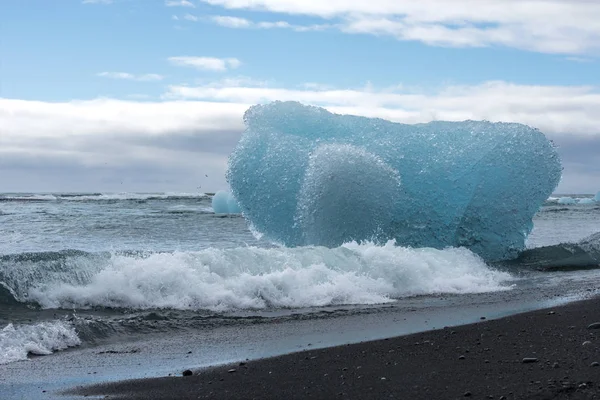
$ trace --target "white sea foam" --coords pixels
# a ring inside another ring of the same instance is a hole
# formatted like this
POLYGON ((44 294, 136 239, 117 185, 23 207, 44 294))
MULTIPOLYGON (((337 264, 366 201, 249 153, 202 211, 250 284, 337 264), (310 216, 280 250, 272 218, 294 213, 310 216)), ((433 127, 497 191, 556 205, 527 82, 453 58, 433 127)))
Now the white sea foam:
POLYGON ((593 197, 586 196, 582 197, 576 195, 572 196, 552 197, 547 198, 547 202, 560 204, 563 205, 586 204, 595 204, 598 200, 593 197))
POLYGON ((54 351, 61 350, 82 344, 72 324, 64 321, 52 321, 50 322, 42 322, 32 325, 17 325, 9 324, 0 331, 0 364, 4 364, 16 361, 27 359, 27 354, 45 355, 52 354, 54 351))
POLYGON ((169 212, 176 213, 214 213, 214 211, 212 207, 191 206, 183 204, 179 204, 169 207, 168 210, 169 212))
POLYGON ((348 304, 377 304, 412 295, 439 293, 468 293, 507 290, 510 274, 491 269, 476 255, 465 249, 413 249, 395 246, 392 241, 383 246, 351 243, 335 249, 321 247, 271 248, 246 247, 233 249, 208 249, 197 252, 159 253, 144 257, 113 255, 105 268, 93 274, 83 283, 59 281, 35 285, 30 289, 28 298, 48 308, 106 306, 142 309, 155 308, 228 310, 235 309, 262 309, 270 307, 301 307, 348 304))
POLYGON ((46 201, 50 201, 57 200, 57 196, 50 194, 28 194, 26 195, 16 195, 0 196, 4 199, 15 200, 22 200, 26 201, 27 200, 46 201))

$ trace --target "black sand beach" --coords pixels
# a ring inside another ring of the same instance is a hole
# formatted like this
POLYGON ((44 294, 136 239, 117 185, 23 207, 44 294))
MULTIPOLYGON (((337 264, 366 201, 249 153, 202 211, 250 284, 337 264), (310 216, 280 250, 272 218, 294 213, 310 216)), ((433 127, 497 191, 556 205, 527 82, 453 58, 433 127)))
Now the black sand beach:
POLYGON ((364 399, 454 399, 463 398, 488 399, 600 399, 600 299, 596 298, 549 309, 535 311, 490 321, 376 341, 296 353, 267 359, 197 371, 193 375, 118 382, 74 389, 69 393, 85 396, 106 396, 111 399, 364 399))

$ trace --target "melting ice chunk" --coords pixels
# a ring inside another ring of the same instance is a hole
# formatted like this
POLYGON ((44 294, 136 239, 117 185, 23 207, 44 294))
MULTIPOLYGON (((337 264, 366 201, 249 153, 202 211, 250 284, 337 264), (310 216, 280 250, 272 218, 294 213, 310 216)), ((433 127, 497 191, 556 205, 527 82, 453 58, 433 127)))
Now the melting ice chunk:
POLYGON ((562 197, 558 199, 558 204, 567 205, 571 205, 576 203, 577 202, 574 198, 570 197, 566 196, 568 197, 562 197))
POLYGON ((595 201, 600 202, 600 190, 596 195, 594 199, 595 201))
POLYGON ((219 191, 212 197, 212 207, 214 212, 218 214, 238 214, 242 212, 234 196, 228 191, 219 191))
POLYGON ((412 125, 393 123, 385 120, 333 114, 321 108, 305 106, 294 102, 276 102, 252 107, 244 115, 247 128, 229 161, 228 180, 243 212, 256 229, 272 240, 290 246, 311 244, 334 247, 346 242, 372 240, 380 242, 393 238, 399 245, 442 248, 450 246, 465 246, 491 261, 511 258, 524 248, 525 239, 532 227, 532 217, 557 185, 561 174, 561 164, 555 148, 540 131, 520 124, 470 121, 458 122, 436 122, 412 125))

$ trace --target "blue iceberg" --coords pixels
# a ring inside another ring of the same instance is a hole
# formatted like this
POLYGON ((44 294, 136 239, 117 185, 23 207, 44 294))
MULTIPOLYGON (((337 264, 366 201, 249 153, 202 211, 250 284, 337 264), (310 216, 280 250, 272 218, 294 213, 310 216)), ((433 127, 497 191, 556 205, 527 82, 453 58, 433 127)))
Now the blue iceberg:
POLYGON ((241 213, 241 209, 232 193, 228 191, 219 191, 212 197, 212 207, 214 212, 218 214, 237 214, 241 213))
POLYGON ((452 246, 468 248, 490 261, 514 258, 524 247, 525 238, 532 228, 532 217, 558 184, 562 170, 560 160, 554 146, 540 131, 520 124, 471 121, 457 122, 435 122, 412 125, 393 123, 385 120, 333 114, 322 108, 307 106, 294 102, 275 102, 251 107, 244 116, 246 130, 229 160, 227 179, 245 217, 267 238, 287 246, 316 245, 335 247, 350 241, 384 242, 390 240, 404 246, 444 248, 452 246))
POLYGON ((592 198, 582 198, 578 200, 578 204, 594 204, 596 201, 592 198))
POLYGON ((566 196, 568 197, 563 197, 559 198, 557 202, 558 204, 567 205, 572 205, 577 203, 577 202, 574 198, 570 197, 566 196))
POLYGON ((594 198, 595 201, 600 202, 600 191, 599 191, 594 198))

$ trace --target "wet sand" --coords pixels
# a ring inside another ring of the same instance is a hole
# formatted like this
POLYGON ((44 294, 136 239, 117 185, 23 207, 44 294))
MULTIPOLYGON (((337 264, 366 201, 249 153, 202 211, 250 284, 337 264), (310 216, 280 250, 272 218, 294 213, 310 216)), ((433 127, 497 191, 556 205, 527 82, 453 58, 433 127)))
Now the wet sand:
POLYGON ((549 309, 535 311, 490 321, 387 339, 295 353, 276 357, 195 371, 192 376, 167 377, 127 381, 75 388, 70 394, 85 396, 107 396, 111 399, 385 399, 570 399, 600 399, 600 299, 596 298, 549 309), (598 330, 588 326, 597 322, 598 330))

